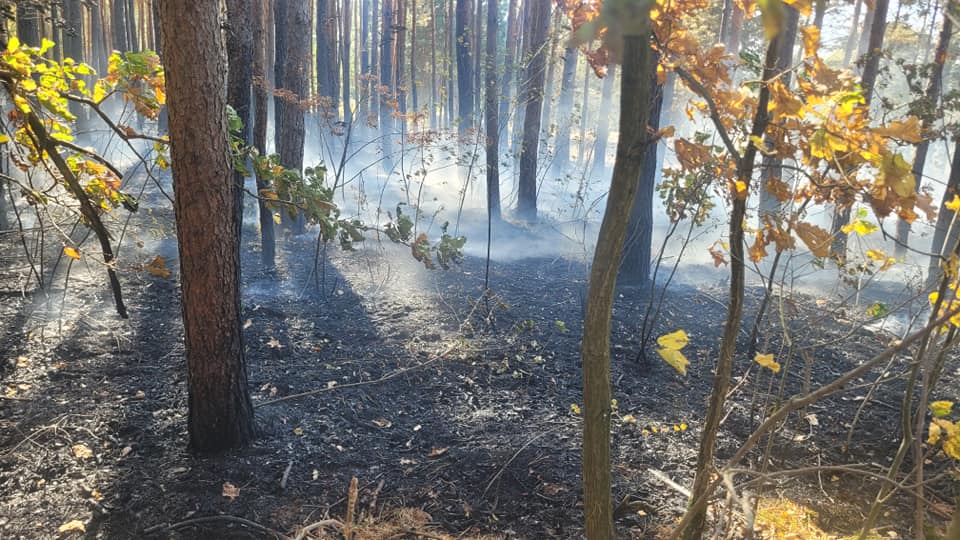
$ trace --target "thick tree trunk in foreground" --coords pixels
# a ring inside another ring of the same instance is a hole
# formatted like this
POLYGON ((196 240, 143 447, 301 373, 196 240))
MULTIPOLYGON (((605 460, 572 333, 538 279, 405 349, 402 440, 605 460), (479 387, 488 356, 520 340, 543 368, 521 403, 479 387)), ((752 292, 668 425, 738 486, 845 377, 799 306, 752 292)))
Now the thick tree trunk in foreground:
POLYGON ((626 225, 636 197, 642 164, 649 145, 646 129, 654 79, 649 76, 655 65, 649 39, 649 2, 640 34, 624 38, 623 75, 621 82, 621 102, 620 135, 610 191, 591 270, 582 344, 583 390, 584 399, 583 466, 584 506, 586 537, 591 540, 610 540, 615 538, 611 497, 610 430, 611 410, 610 367, 610 341, 612 312, 618 265, 627 231, 626 225))
POLYGON ((188 374, 190 445, 195 451, 206 452, 241 446, 249 442, 254 435, 253 412, 248 389, 240 318, 239 255, 236 221, 235 189, 226 115, 226 70, 218 13, 218 2, 211 0, 164 0, 160 5, 169 110, 172 168, 176 197, 174 205, 179 245, 183 314, 188 374))
POLYGON ((550 2, 536 2, 529 6, 529 20, 525 22, 529 31, 525 39, 527 43, 526 52, 530 59, 526 73, 523 97, 525 108, 523 126, 523 139, 520 153, 518 199, 518 217, 529 222, 537 221, 537 169, 544 85, 545 79, 546 41, 549 26, 550 2))

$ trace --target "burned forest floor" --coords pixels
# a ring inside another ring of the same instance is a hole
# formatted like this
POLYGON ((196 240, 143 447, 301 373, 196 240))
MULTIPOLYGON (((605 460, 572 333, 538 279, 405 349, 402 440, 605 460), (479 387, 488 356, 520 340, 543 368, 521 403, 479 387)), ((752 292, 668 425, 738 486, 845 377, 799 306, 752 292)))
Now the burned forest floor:
MULTIPOLYGON (((360 538, 582 538, 580 471, 581 385, 579 350, 588 266, 562 257, 496 260, 490 264, 490 296, 484 296, 485 260, 469 256, 453 271, 425 270, 404 247, 370 241, 353 253, 330 247, 316 264, 314 237, 292 237, 281 241, 276 272, 260 268, 255 229, 247 228, 244 241, 243 310, 246 358, 259 436, 249 447, 215 456, 199 457, 187 451, 186 372, 177 282, 176 245, 170 237, 128 256, 122 279, 131 318, 117 318, 99 267, 42 291, 18 288, 23 260, 5 259, 0 298, 0 538, 292 538, 309 523, 346 518, 351 478, 359 481, 354 520, 360 538), (172 273, 167 279, 137 270, 160 253, 172 273), (77 519, 85 532, 57 532, 77 519)), ((725 268, 700 270, 713 279, 680 280, 652 298, 661 308, 656 318, 646 316, 650 288, 621 286, 614 311, 612 451, 616 523, 624 537, 658 538, 682 515, 692 474, 726 308, 725 268), (690 334, 688 374, 681 376, 655 354, 655 337, 681 329, 690 334), (646 317, 651 339, 640 355, 640 333, 646 317)), ((832 466, 806 474, 739 475, 736 486, 760 500, 756 526, 762 538, 781 538, 793 527, 797 538, 840 538, 856 533, 880 484, 877 480, 899 443, 899 404, 908 358, 900 357, 847 390, 793 416, 741 466, 776 471, 832 466)), ((723 463, 775 404, 780 384, 786 397, 831 380, 882 350, 896 336, 879 327, 861 328, 864 308, 854 308, 845 293, 798 293, 775 299, 758 351, 775 353, 784 366, 777 376, 747 358, 749 334, 764 290, 750 287, 732 394, 716 451, 723 463), (801 354, 785 362, 781 313, 801 354)), ((912 534, 911 498, 895 496, 881 515, 876 535, 888 538, 912 534)), ((933 522, 952 514, 952 483, 941 483, 927 491, 933 522)), ((955 368, 949 368, 937 399, 954 399, 957 389, 955 368)), ((17 253, 19 238, 0 235, 0 253, 17 253)), ((335 526, 312 530, 316 537, 339 538, 335 526)), ((948 465, 931 455, 932 476, 948 465)), ((534 242, 551 242, 550 234, 533 230, 534 242)))

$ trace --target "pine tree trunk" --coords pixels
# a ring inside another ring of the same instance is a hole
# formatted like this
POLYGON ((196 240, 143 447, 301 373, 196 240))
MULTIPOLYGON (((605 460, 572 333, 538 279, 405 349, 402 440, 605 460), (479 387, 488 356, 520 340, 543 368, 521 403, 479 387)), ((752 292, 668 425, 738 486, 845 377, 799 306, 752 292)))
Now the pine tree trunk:
POLYGON ((455 75, 454 71, 456 59, 457 43, 455 27, 454 28, 455 13, 454 4, 455 0, 448 0, 447 5, 448 9, 447 14, 446 27, 448 48, 446 57, 447 73, 446 85, 447 99, 447 107, 446 124, 448 128, 452 128, 457 114, 456 105, 458 100, 455 88, 455 75))
POLYGON ((417 5, 416 0, 410 0, 411 13, 410 22, 409 66, 410 70, 409 86, 411 98, 411 110, 414 114, 419 112, 416 71, 416 45, 417 39, 416 35, 417 21, 417 5))
POLYGON ((487 0, 486 57, 485 99, 486 149, 487 203, 489 216, 491 220, 499 221, 501 217, 499 182, 499 136, 497 71, 496 66, 497 39, 499 20, 499 0, 487 0))
MULTIPOLYGON (((251 119, 251 87, 253 75, 252 70, 253 59, 252 12, 251 0, 226 0, 227 23, 226 34, 226 44, 228 64, 227 101, 243 123, 243 132, 239 134, 245 142, 249 142, 251 119)), ((236 239, 238 243, 242 240, 244 176, 240 171, 235 171, 233 177, 236 188, 234 192, 236 209, 235 215, 236 239)))
POLYGON ((612 114, 612 96, 616 71, 615 66, 611 65, 608 69, 603 81, 601 101, 599 109, 600 121, 596 134, 594 149, 592 172, 593 176, 599 176, 603 175, 606 168, 605 160, 607 152, 609 137, 609 129, 610 117, 612 114))
MULTIPOLYGON (((775 220, 782 209, 780 202, 767 188, 768 182, 772 179, 782 179, 782 160, 773 156, 763 155, 760 182, 758 189, 759 196, 758 211, 758 227, 762 229, 765 217, 769 217, 775 220)), ((799 19, 799 13, 794 7, 784 6, 787 15, 783 31, 783 37, 780 41, 781 45, 776 62, 777 73, 781 74, 781 80, 786 87, 790 86, 792 73, 787 71, 793 67, 793 53, 798 31, 799 19)), ((765 143, 768 148, 773 146, 773 142, 769 137, 765 137, 765 143)))
MULTIPOLYGON (((269 18, 270 0, 252 0, 252 14, 253 54, 254 102, 253 144, 260 155, 266 155, 266 146, 269 102, 266 85, 267 63, 266 28, 269 18)), ((273 212, 264 200, 258 200, 258 209, 261 244, 261 263, 263 268, 268 271, 275 269, 275 234, 273 212)), ((258 192, 272 188, 269 182, 259 177, 256 179, 258 192)))
POLYGON ((928 268, 927 279, 928 287, 936 283, 940 277, 940 268, 945 246, 949 248, 955 244, 960 228, 960 220, 955 217, 956 213, 946 208, 946 204, 953 200, 954 196, 960 195, 960 137, 955 137, 954 144, 953 157, 950 174, 944 194, 941 202, 931 247, 931 256, 928 268))
MULTIPOLYGON (((922 132, 928 132, 935 117, 943 84, 943 71, 952 32, 952 22, 949 16, 944 16, 943 25, 939 36, 931 74, 925 97, 924 110, 925 114, 922 118, 922 132)), ((915 188, 919 194, 922 183, 923 173, 931 139, 925 138, 917 147, 912 169, 915 181, 915 188)), ((907 221, 900 219, 897 225, 897 242, 894 255, 899 259, 906 257, 910 231, 910 225, 907 221)))
POLYGON ((570 146, 571 132, 573 128, 573 119, 574 81, 576 72, 577 60, 577 49, 573 47, 566 47, 564 54, 564 64, 561 79, 561 86, 559 102, 559 117, 554 160, 554 171, 562 171, 568 168, 570 161, 570 146))
POLYGON ((507 19, 506 39, 503 63, 504 69, 503 80, 500 92, 500 97, 498 115, 500 126, 501 141, 511 141, 507 127, 509 123, 511 106, 513 102, 514 88, 514 73, 517 63, 519 32, 518 20, 519 15, 518 0, 509 0, 507 19))
POLYGON ((124 52, 130 50, 129 41, 127 34, 126 15, 126 0, 111 0, 111 20, 110 20, 112 39, 112 46, 113 50, 124 52))
MULTIPOLYGON (((875 0, 872 18, 868 12, 868 17, 872 22, 870 31, 868 47, 865 52, 866 56, 861 82, 862 93, 867 107, 872 103, 874 88, 879 71, 879 64, 882 53, 886 24, 886 18, 889 4, 889 0, 875 0)), ((853 201, 849 202, 839 207, 834 215, 831 231, 834 238, 831 248, 831 255, 842 260, 846 258, 847 246, 847 235, 842 229, 850 220, 853 201)))
POLYGON ((621 89, 620 135, 611 186, 591 268, 582 344, 583 388, 583 471, 585 531, 589 540, 612 540, 615 536, 611 495, 610 426, 611 420, 610 355, 611 322, 618 266, 627 232, 626 225, 636 197, 642 164, 650 142, 645 129, 652 99, 656 61, 650 48, 649 11, 650 2, 646 4, 638 35, 625 35, 621 89))
POLYGON ((530 6, 528 26, 529 38, 526 52, 530 59, 526 73, 523 95, 525 105, 523 139, 520 155, 518 194, 518 218, 534 223, 537 219, 537 170, 545 73, 546 43, 550 20, 550 4, 546 2, 535 2, 530 6))
POLYGON ((431 63, 430 67, 431 73, 431 106, 430 125, 433 130, 440 130, 440 109, 442 105, 439 101, 438 86, 437 63, 437 51, 438 43, 437 36, 436 1, 432 0, 429 2, 431 13, 431 47, 430 51, 431 57, 431 63))
MULTIPOLYGON (((291 0, 274 0, 273 16, 274 56, 274 84, 277 89, 285 89, 284 69, 287 63, 286 53, 287 49, 286 41, 288 33, 287 24, 287 13, 291 0)), ((285 105, 283 100, 278 94, 274 99, 274 146, 275 152, 279 153, 281 134, 283 133, 285 116, 283 110, 285 105)))
MULTIPOLYGON (((84 36, 83 14, 80 0, 64 0, 64 15, 65 25, 63 29, 63 53, 65 57, 71 58, 77 62, 85 62, 86 58, 83 52, 84 36)), ((78 118, 78 123, 82 124, 85 119, 84 111, 80 104, 70 102, 70 112, 78 118)))
MULTIPOLYGON (((620 265, 619 280, 632 285, 643 285, 648 283, 650 276, 650 268, 652 245, 654 191, 660 165, 658 150, 659 145, 655 145, 644 153, 639 184, 632 210, 622 259, 620 265)), ((652 79, 648 84, 656 90, 650 100, 648 119, 648 129, 655 133, 661 126, 660 120, 664 99, 663 87, 656 84, 656 72, 646 75, 652 79)))
POLYGON ((590 116, 590 101, 591 81, 595 76, 593 70, 588 62, 584 62, 585 66, 581 100, 580 116, 578 156, 577 161, 580 166, 585 164, 587 149, 587 127, 590 116))
POLYGON ((210 452, 246 445, 254 436, 253 411, 248 388, 241 325, 239 240, 236 227, 235 184, 232 180, 233 171, 226 116, 226 73, 217 2, 213 0, 163 0, 160 5, 170 123, 172 168, 176 197, 174 206, 180 259, 180 276, 188 378, 188 425, 192 450, 210 452), (199 87, 212 89, 206 92, 196 92, 199 87))
POLYGON ((473 16, 473 0, 456 0, 456 63, 457 67, 458 123, 459 132, 461 136, 474 127, 474 100, 473 61, 472 57, 474 45, 474 41, 470 27, 473 16))
POLYGON ((135 0, 125 0, 127 5, 124 10, 125 14, 125 22, 127 26, 126 34, 127 34, 128 45, 131 51, 140 51, 136 20, 135 0))
POLYGON ((350 0, 344 0, 342 14, 341 50, 342 56, 342 78, 341 82, 342 86, 343 106, 343 118, 346 125, 352 124, 351 94, 350 87, 351 86, 350 65, 351 43, 352 9, 350 0))
MULTIPOLYGON (((407 34, 406 25, 407 5, 406 0, 396 0, 397 3, 395 13, 396 20, 393 26, 397 29, 397 38, 394 43, 395 53, 394 75, 395 79, 394 88, 396 88, 398 102, 400 107, 400 112, 406 115, 407 109, 407 89, 404 81, 405 77, 406 63, 407 34)), ((401 119, 398 123, 401 130, 406 127, 406 122, 401 119)))
POLYGON ((381 22, 382 26, 381 35, 380 64, 380 85, 387 88, 386 93, 379 96, 380 133, 383 137, 382 150, 385 160, 385 170, 389 170, 392 166, 389 156, 392 151, 392 137, 388 136, 394 131, 392 114, 394 110, 389 103, 394 99, 395 91, 393 84, 393 67, 392 63, 393 55, 393 18, 394 0, 386 0, 382 2, 381 22))
POLYGON ((21 43, 31 46, 39 46, 41 41, 40 34, 40 28, 41 14, 36 6, 23 3, 17 3, 16 8, 17 25, 16 23, 17 37, 21 43))
MULTIPOLYGON (((311 56, 311 12, 309 2, 292 1, 287 3, 285 29, 289 32, 284 40, 285 49, 283 55, 285 62, 283 69, 283 88, 292 93, 293 98, 304 101, 309 95, 310 87, 309 83, 311 56)), ((281 131, 278 146, 278 152, 282 166, 299 174, 303 172, 305 130, 304 109, 298 102, 289 102, 282 107, 281 131)), ((284 222, 297 234, 304 232, 305 228, 302 213, 295 218, 287 217, 284 222)), ((281 198, 285 198, 285 194, 281 194, 281 198)))

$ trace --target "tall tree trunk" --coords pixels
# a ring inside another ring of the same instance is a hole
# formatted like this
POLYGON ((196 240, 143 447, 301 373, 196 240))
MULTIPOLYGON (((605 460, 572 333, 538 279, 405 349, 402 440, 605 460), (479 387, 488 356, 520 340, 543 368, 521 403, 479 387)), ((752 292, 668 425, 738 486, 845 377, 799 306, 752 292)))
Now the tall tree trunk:
MULTIPOLYGON (((279 89, 285 89, 284 69, 287 63, 287 48, 286 41, 288 36, 287 19, 287 13, 291 0, 274 0, 273 16, 274 22, 273 26, 274 46, 274 85, 279 89)), ((284 124, 285 116, 283 112, 285 104, 281 96, 277 95, 274 98, 274 149, 279 154, 281 135, 284 131, 284 124)))
MULTIPOLYGON (((658 149, 658 144, 644 152, 640 176, 640 181, 631 213, 623 256, 620 263, 619 280, 638 286, 649 282, 652 245, 654 191, 660 165, 658 149)), ((655 90, 649 101, 648 128, 653 134, 660 128, 664 97, 663 86, 657 85, 655 70, 647 75, 652 80, 647 84, 655 90)))
MULTIPOLYGON (((872 102, 876 80, 879 72, 879 66, 884 39, 889 0, 875 0, 868 47, 866 51, 866 58, 860 84, 866 106, 869 107, 872 102)), ((846 258, 847 246, 847 234, 843 232, 842 227, 848 223, 850 219, 853 200, 839 207, 834 215, 831 232, 834 238, 831 248, 831 255, 842 260, 846 258)))
POLYGON ((506 41, 504 49, 504 57, 503 61, 504 71, 500 95, 498 115, 502 137, 501 141, 511 141, 507 129, 510 118, 510 110, 513 102, 514 88, 514 74, 517 64, 519 33, 518 17, 519 13, 518 0, 509 0, 507 18, 506 41))
MULTIPOLYGON (((952 20, 945 14, 941 31, 939 35, 933 66, 925 96, 924 113, 922 120, 922 132, 927 132, 936 117, 937 107, 943 84, 943 71, 952 32, 952 20)), ((925 138, 917 147, 912 169, 915 181, 915 187, 918 193, 921 187, 924 169, 931 139, 925 138)), ((899 220, 897 227, 897 244, 895 250, 895 256, 900 259, 906 256, 910 230, 910 224, 904 220, 899 220)))
POLYGON ((573 47, 566 47, 564 54, 564 64, 561 79, 561 86, 559 102, 558 129, 556 140, 554 162, 556 171, 565 170, 570 164, 570 146, 571 132, 573 128, 573 113, 574 83, 577 61, 577 49, 573 47))
MULTIPOLYGON (((396 20, 393 26, 397 29, 397 38, 394 42, 395 54, 394 73, 395 81, 394 86, 397 92, 398 102, 400 106, 400 112, 405 114, 407 111, 407 105, 406 101, 407 93, 407 88, 404 81, 405 77, 406 61, 406 50, 407 46, 406 33, 407 5, 406 0, 396 0, 397 4, 395 11, 396 20)), ((399 121, 401 129, 405 128, 406 122, 403 120, 399 121)))
POLYGON ((245 445, 254 435, 253 411, 248 388, 241 326, 239 241, 236 226, 235 184, 232 180, 233 170, 226 115, 226 81, 218 2, 214 0, 165 0, 159 3, 163 40, 170 123, 172 168, 176 197, 174 206, 180 259, 180 273, 188 378, 188 423, 191 447, 196 451, 207 452, 245 445), (211 91, 196 92, 201 86, 211 91))
POLYGON ((351 80, 350 72, 351 46, 352 9, 350 0, 344 0, 343 5, 342 16, 341 49, 342 77, 343 115, 344 122, 349 126, 352 122, 352 116, 350 92, 351 80))
POLYGON ((107 42, 107 36, 105 35, 103 21, 103 10, 102 5, 98 4, 94 6, 90 6, 90 19, 91 23, 90 28, 92 59, 92 65, 100 76, 106 73, 108 51, 107 42))
POLYGON ((385 160, 385 169, 389 171, 391 162, 389 156, 392 151, 392 139, 389 135, 394 131, 391 103, 394 99, 395 91, 393 84, 393 42, 394 38, 392 26, 393 20, 394 0, 383 0, 382 5, 381 21, 382 25, 380 57, 380 85, 386 88, 386 95, 379 95, 380 132, 383 139, 382 149, 385 160))
POLYGON ((431 108, 430 125, 433 130, 440 130, 440 111, 441 103, 439 103, 438 92, 437 57, 437 49, 438 45, 437 34, 437 27, 436 0, 430 0, 431 26, 431 49, 430 47, 431 61, 430 67, 431 73, 431 108))
POLYGON ((370 95, 363 96, 362 94, 369 92, 369 84, 364 82, 365 80, 364 76, 368 75, 372 70, 371 61, 371 45, 372 41, 371 37, 369 16, 370 0, 362 0, 360 11, 360 38, 358 42, 360 58, 360 71, 357 75, 358 95, 358 108, 362 123, 369 113, 368 106, 370 95))
POLYGON ((41 41, 40 34, 40 30, 41 14, 35 5, 24 3, 18 3, 16 7, 17 26, 16 24, 17 37, 21 43, 31 46, 39 46, 41 41))
POLYGON ((587 127, 590 116, 590 99, 591 81, 595 76, 593 70, 588 62, 584 62, 585 66, 581 100, 580 116, 578 156, 577 163, 584 166, 587 152, 587 127))
MULTIPOLYGON (((270 0, 252 0, 253 67, 254 87, 254 107, 253 144, 260 155, 266 155, 266 147, 269 104, 267 89, 267 61, 266 30, 270 9, 270 0)), ((269 271, 275 269, 275 233, 273 216, 274 212, 270 209, 265 201, 260 199, 258 205, 261 245, 261 263, 264 269, 269 271)), ((256 179, 258 191, 272 189, 271 183, 260 177, 256 179)))
MULTIPOLYGON (((226 0, 227 23, 226 34, 226 44, 228 63, 227 101, 241 120, 243 127, 239 136, 248 143, 252 118, 251 109, 251 88, 253 76, 252 68, 253 60, 252 9, 251 0, 226 0)), ((236 189, 234 190, 236 211, 234 215, 236 231, 236 242, 240 242, 242 238, 243 214, 244 175, 239 171, 235 171, 233 177, 236 189)))
POLYGON ((316 32, 317 36, 316 51, 316 62, 317 90, 320 96, 331 98, 332 107, 336 108, 339 90, 335 85, 334 77, 337 69, 337 63, 330 61, 335 58, 331 47, 332 43, 330 36, 335 33, 333 29, 337 22, 331 10, 331 3, 337 0, 316 0, 316 32))
POLYGON ((140 51, 136 19, 135 0, 125 0, 127 5, 124 10, 125 18, 125 22, 127 26, 127 43, 131 51, 140 51))
MULTIPOLYGON (((372 8, 370 26, 371 73, 371 75, 375 75, 379 76, 382 60, 380 56, 381 50, 381 43, 384 38, 379 32, 380 25, 379 21, 381 16, 380 11, 381 1, 372 1, 372 8)), ((381 99, 378 89, 379 85, 386 84, 386 82, 379 78, 380 83, 376 84, 371 76, 368 86, 369 93, 367 102, 370 107, 368 111, 368 122, 372 124, 377 124, 377 120, 369 121, 379 114, 379 106, 381 99), (373 104, 377 104, 377 109, 373 110, 373 104)))
POLYGON ((473 0, 456 0, 456 53, 457 75, 457 91, 459 100, 458 119, 459 134, 463 135, 474 126, 474 107, 473 60, 471 56, 474 52, 474 40, 470 28, 470 23, 473 17, 473 0))
MULTIPOLYGON (((714 380, 700 442, 694 482, 691 492, 691 502, 696 500, 704 494, 710 484, 714 469, 714 455, 717 435, 724 412, 725 399, 730 388, 734 357, 743 312, 745 269, 744 246, 744 222, 757 151, 756 144, 750 140, 737 165, 737 180, 747 185, 742 196, 734 196, 729 221, 729 246, 731 274, 728 298, 728 311, 721 340, 714 380)), ((759 94, 751 132, 751 137, 761 137, 765 132, 769 123, 768 107, 770 92, 767 84, 762 84, 759 94)), ((770 41, 766 51, 762 81, 771 81, 775 77, 777 60, 784 34, 783 30, 770 41)), ((706 524, 706 507, 693 513, 690 524, 683 532, 683 540, 701 540, 706 524)))
MULTIPOLYGON (((309 83, 311 56, 311 12, 309 2, 292 1, 287 4, 285 28, 289 32, 284 41, 285 45, 283 75, 283 87, 291 93, 294 99, 304 100, 308 97, 310 89, 309 83)), ((278 148, 280 163, 284 168, 295 171, 299 174, 303 173, 305 127, 304 118, 305 110, 298 102, 288 102, 282 108, 281 130, 278 148)), ((286 220, 294 233, 302 233, 305 228, 301 213, 296 218, 286 220)))
MULTIPOLYGON (((774 218, 781 210, 781 205, 774 194, 767 189, 768 182, 772 179, 782 179, 782 160, 773 156, 763 155, 762 162, 760 184, 758 188, 759 198, 758 218, 759 222, 758 227, 762 229, 765 217, 774 218)), ((777 54, 776 69, 778 74, 781 74, 781 80, 786 87, 790 86, 792 73, 788 71, 793 66, 793 53, 798 31, 799 19, 799 12, 793 7, 785 6, 786 16, 785 26, 782 31, 781 47, 777 54)), ((773 142, 769 137, 765 137, 765 144, 769 147, 773 147, 773 142)))
POLYGON ((416 47, 417 39, 416 35, 417 21, 417 4, 416 0, 410 0, 411 13, 410 22, 410 36, 409 61, 410 73, 409 84, 411 99, 411 111, 415 113, 419 112, 416 71, 416 47))
POLYGON ((652 99, 655 65, 649 35, 649 2, 642 18, 637 34, 624 37, 620 127, 616 161, 606 207, 591 268, 582 344, 583 388, 583 474, 585 526, 586 538, 593 540, 612 540, 615 536, 611 498, 610 426, 611 418, 610 357, 611 321, 618 265, 627 231, 626 225, 637 193, 641 167, 650 142, 645 129, 652 99))
POLYGON ((438 44, 437 35, 436 6, 436 2, 432 0, 429 3, 431 24, 430 25, 430 58, 429 62, 430 66, 430 107, 428 120, 430 128, 434 130, 439 129, 438 96, 438 79, 436 61, 437 63, 437 48, 438 44))
POLYGON ((496 60, 497 52, 497 38, 499 22, 499 0, 487 0, 486 56, 485 99, 486 148, 487 203, 489 218, 498 221, 501 217, 500 193, 499 188, 499 137, 500 133, 498 115, 498 96, 496 60))
POLYGON ((111 0, 111 23, 112 45, 113 49, 122 52, 130 50, 129 42, 129 38, 127 34, 126 13, 126 0, 111 0))
POLYGON ((954 144, 953 157, 949 179, 941 202, 931 247, 931 256, 928 268, 927 279, 928 287, 939 281, 940 275, 940 268, 945 246, 948 250, 955 244, 960 228, 960 219, 956 218, 956 213, 946 208, 946 204, 953 200, 954 196, 960 195, 960 136, 954 138, 954 144))
POLYGON ((615 66, 611 65, 608 69, 604 78, 602 89, 601 101, 599 109, 600 121, 596 134, 594 149, 592 172, 594 176, 598 176, 602 175, 606 167, 605 163, 608 145, 610 116, 612 115, 612 98, 615 74, 616 73, 615 66))
POLYGON ((518 41, 518 61, 515 73, 515 86, 517 95, 516 104, 516 111, 512 120, 511 147, 511 152, 516 159, 520 156, 524 131, 524 118, 526 107, 524 91, 530 67, 529 49, 528 45, 530 38, 528 28, 528 24, 532 2, 525 1, 521 3, 520 34, 518 41))
MULTIPOLYGON (((78 62, 85 62, 86 60, 83 50, 84 38, 83 12, 80 0, 64 0, 64 19, 65 25, 63 29, 63 53, 65 57, 71 58, 78 62)), ((83 108, 79 104, 71 102, 70 107, 71 113, 78 118, 82 125, 85 116, 83 108)))
POLYGON ((859 20, 864 0, 854 0, 855 6, 849 34, 845 45, 842 66, 846 67, 849 66, 857 42, 857 38, 859 35, 859 20))
POLYGON ((550 20, 550 2, 535 2, 530 6, 529 21, 525 21, 529 38, 526 52, 530 59, 526 74, 523 93, 525 106, 523 140, 520 156, 518 199, 518 217, 529 222, 534 222, 537 218, 537 169, 545 73, 546 43, 550 20))
POLYGON ((483 117, 481 113, 482 90, 481 78, 483 50, 482 39, 483 35, 482 26, 482 8, 483 0, 475 0, 475 14, 472 26, 471 35, 473 38, 471 53, 474 64, 473 70, 474 80, 473 84, 474 96, 473 110, 476 111, 477 118, 475 119, 478 129, 483 117))
POLYGON ((816 0, 815 7, 814 25, 819 29, 822 29, 827 7, 827 0, 816 0))
POLYGON ((543 115, 541 121, 545 144, 549 139, 552 130, 554 98, 555 98, 555 73, 557 62, 557 55, 556 53, 559 40, 559 34, 561 30, 561 13, 559 9, 554 10, 553 28, 548 31, 550 44, 549 51, 547 55, 547 67, 544 94, 544 98, 543 115))
POLYGON ((457 47, 457 34, 454 27, 455 13, 454 4, 455 0, 447 0, 447 8, 446 33, 448 48, 446 57, 447 73, 446 85, 447 99, 447 107, 446 124, 448 128, 452 128, 457 114, 456 110, 457 96, 455 88, 455 76, 454 72, 457 47))

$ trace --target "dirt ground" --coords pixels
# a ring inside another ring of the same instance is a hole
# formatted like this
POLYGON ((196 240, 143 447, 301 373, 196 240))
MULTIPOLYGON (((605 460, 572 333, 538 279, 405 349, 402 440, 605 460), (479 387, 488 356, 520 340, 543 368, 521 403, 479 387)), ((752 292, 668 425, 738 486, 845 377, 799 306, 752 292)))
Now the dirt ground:
MULTIPOLYGON (((260 268, 252 229, 244 243, 244 336, 259 437, 249 448, 202 458, 187 452, 185 366, 173 240, 158 243, 174 275, 165 280, 131 268, 122 273, 131 319, 117 319, 101 275, 72 279, 68 290, 18 291, 18 262, 8 260, 0 285, 0 381, 6 394, 0 401, 0 538, 274 538, 323 519, 345 519, 350 478, 358 478, 359 495, 355 510, 368 538, 581 538, 580 419, 571 406, 581 404, 579 350, 587 272, 585 264, 560 258, 521 259, 491 264, 490 287, 496 296, 483 302, 484 260, 469 256, 454 272, 426 271, 403 248, 371 242, 354 254, 332 249, 315 274, 312 238, 292 238, 282 243, 275 275, 260 268), (58 527, 75 519, 83 523, 85 533, 58 533, 58 527), (276 402, 304 391, 312 395, 276 402)), ((647 289, 621 288, 614 315, 613 385, 617 408, 612 437, 617 523, 624 537, 655 538, 681 515, 687 498, 662 478, 689 487, 723 319, 726 269, 719 268, 714 281, 674 285, 666 293, 652 336, 683 329, 690 334, 688 375, 680 376, 648 348, 638 362, 638 337, 649 296, 647 289)), ((906 360, 900 357, 886 370, 886 380, 857 419, 849 449, 843 444, 877 372, 843 393, 791 417, 770 443, 768 471, 811 466, 863 464, 877 472, 899 441, 898 393, 906 360)), ((795 323, 793 341, 805 345, 823 343, 785 369, 786 396, 800 391, 806 369, 813 385, 827 381, 879 351, 892 337, 886 333, 854 329, 854 316, 830 310, 843 298, 826 294, 783 303, 795 323)), ((772 478, 752 495, 808 506, 824 539, 855 533, 879 484, 869 476, 836 471, 772 478)), ((718 457, 729 457, 772 404, 780 381, 746 358, 747 337, 762 290, 750 289, 733 396, 718 444, 718 457)), ((908 535, 912 519, 898 499, 882 515, 880 534, 908 535)), ((949 485, 927 493, 941 514, 950 515, 952 494, 949 485)), ((782 337, 776 331, 762 341, 761 350, 781 353, 782 337)), ((0 253, 17 253, 19 239, 0 236, 0 253)), ((944 386, 956 395, 955 372, 944 386)), ((750 465, 758 467, 763 456, 755 452, 750 465)), ((334 528, 315 531, 333 538, 334 528)))

